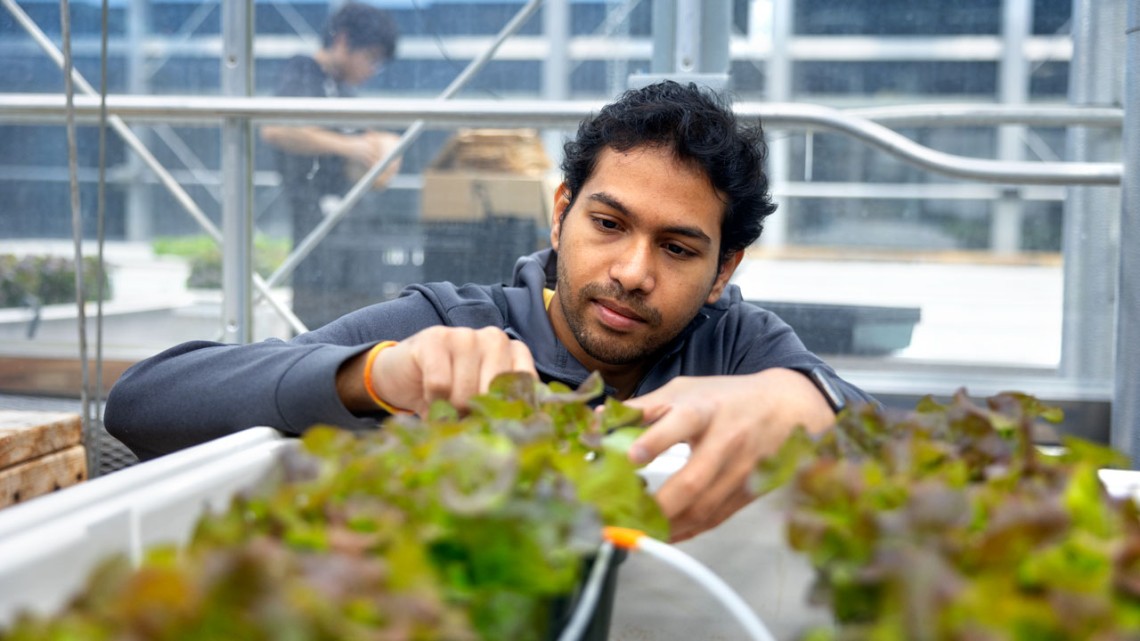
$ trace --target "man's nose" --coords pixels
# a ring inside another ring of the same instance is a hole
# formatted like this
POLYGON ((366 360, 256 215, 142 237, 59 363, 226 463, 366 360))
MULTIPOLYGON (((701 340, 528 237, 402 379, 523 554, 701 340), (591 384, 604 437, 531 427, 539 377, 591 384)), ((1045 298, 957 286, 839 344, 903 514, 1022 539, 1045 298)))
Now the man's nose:
POLYGON ((610 273, 611 278, 620 284, 625 291, 639 291, 643 293, 649 293, 655 285, 656 256, 654 243, 650 240, 638 240, 629 244, 611 266, 610 273))

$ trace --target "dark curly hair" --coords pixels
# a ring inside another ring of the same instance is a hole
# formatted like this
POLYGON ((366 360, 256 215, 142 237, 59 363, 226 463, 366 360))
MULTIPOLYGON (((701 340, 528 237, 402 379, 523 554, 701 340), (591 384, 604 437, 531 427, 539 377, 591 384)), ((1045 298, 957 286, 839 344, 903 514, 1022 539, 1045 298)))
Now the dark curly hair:
POLYGON ((337 36, 343 34, 350 49, 375 48, 380 50, 385 60, 392 60, 395 55, 398 32, 395 22, 388 12, 369 5, 353 2, 348 2, 329 18, 323 37, 323 46, 328 47, 333 44, 337 36))
POLYGON ((658 146, 670 148, 678 159, 700 165, 714 187, 726 198, 719 258, 721 266, 728 256, 751 245, 761 235, 764 219, 776 209, 769 192, 769 182, 763 167, 767 149, 761 127, 740 125, 726 102, 710 90, 700 88, 695 84, 682 85, 672 81, 663 81, 638 89, 626 91, 621 97, 581 123, 575 138, 566 142, 561 167, 572 205, 581 188, 593 172, 600 152, 607 147, 623 153, 640 146, 658 146))

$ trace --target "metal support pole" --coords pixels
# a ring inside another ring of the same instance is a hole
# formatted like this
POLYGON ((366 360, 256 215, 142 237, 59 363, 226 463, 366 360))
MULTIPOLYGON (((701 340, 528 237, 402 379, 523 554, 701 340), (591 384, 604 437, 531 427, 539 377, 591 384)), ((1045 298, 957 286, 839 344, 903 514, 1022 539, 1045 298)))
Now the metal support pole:
POLYGON ((543 61, 542 92, 543 97, 548 100, 565 100, 569 98, 569 80, 570 68, 569 51, 570 29, 570 6, 568 0, 547 0, 543 8, 543 33, 549 45, 549 53, 543 61))
MULTIPOLYGON (((1107 385, 1113 376, 1115 318, 1104 310, 1115 309, 1116 300, 1121 204, 1119 187, 1073 186, 1066 190, 1062 223, 1063 273, 1064 281, 1060 372, 1065 378, 1107 385)), ((1069 103, 1076 108, 1118 107, 1123 103, 1125 40, 1127 0, 1074 0, 1072 18, 1073 53, 1069 72, 1069 103)), ((1120 136, 1117 131, 1077 126, 1068 128, 1066 161, 1115 161, 1121 158, 1120 136)))
MULTIPOLYGON (((224 177, 222 194, 223 270, 223 341, 230 343, 248 343, 253 341, 251 278, 253 273, 252 202, 253 143, 250 121, 244 118, 226 118, 222 132, 221 170, 224 177)), ((231 0, 223 3, 223 54, 221 63, 222 93, 229 96, 252 96, 253 59, 252 48, 253 0, 231 0)))
MULTIPOLYGON (((616 40, 628 39, 630 35, 630 26, 629 15, 641 0, 612 0, 607 2, 607 7, 610 7, 607 17, 596 32, 604 36, 614 36, 616 40)), ((606 79, 607 95, 617 96, 628 87, 628 81, 630 61, 627 57, 617 57, 606 60, 606 79)), ((573 68, 582 62, 578 61, 573 68)))
POLYGON ((651 30, 653 37, 653 49, 650 68, 650 76, 662 76, 674 71, 673 53, 675 49, 676 27, 676 0, 654 0, 653 5, 651 30))
POLYGON ((685 74, 697 73, 702 67, 702 19, 701 2, 697 0, 676 0, 675 45, 673 60, 673 67, 675 71, 685 74))
POLYGON ((1140 115, 1140 35, 1140 0, 1129 0, 1127 10, 1124 79, 1124 107, 1123 158, 1125 168, 1122 193, 1123 208, 1120 229, 1120 259, 1117 315, 1115 388, 1113 397, 1111 439, 1113 446, 1129 455, 1135 467, 1140 461, 1140 129, 1136 120, 1140 115))
MULTIPOLYGON (((569 96, 571 66, 569 56, 570 28, 571 17, 569 0, 547 0, 543 8, 543 32, 549 45, 549 53, 543 61, 542 82, 542 95, 545 100, 567 100, 569 96)), ((543 131, 543 143, 548 155, 554 158, 560 158, 563 131, 555 129, 543 131)))
MULTIPOLYGON (((793 0, 774 0, 770 2, 754 2, 751 9, 757 11, 770 8, 771 46, 766 68, 765 86, 767 101, 780 103, 791 102, 792 93, 790 45, 793 33, 794 9, 793 0)), ((772 136, 770 130, 766 136, 769 148, 767 167, 771 188, 778 193, 788 185, 790 168, 790 146, 787 134, 772 136)), ((778 205, 777 213, 765 220, 765 228, 760 239, 761 246, 768 248, 781 248, 787 245, 790 218, 794 215, 794 205, 785 197, 778 205)), ((754 25, 761 21, 758 15, 751 20, 754 25)))
MULTIPOLYGON (((1003 49, 1000 65, 999 103, 1023 105, 1028 101, 1028 65, 1025 55, 1025 45, 1032 28, 1033 0, 1004 0, 1002 33, 1003 49)), ((1016 191, 1012 191, 1009 195, 994 202, 991 226, 991 251, 1001 254, 1016 253, 1020 248, 1023 204, 1016 191)), ((1025 126, 1006 125, 999 128, 997 154, 1000 160, 1019 161, 1024 158, 1025 126)))
POLYGON ((655 0, 653 7, 653 50, 650 73, 630 76, 630 87, 640 87, 666 78, 681 82, 694 82, 719 92, 728 89, 730 60, 729 42, 731 31, 731 4, 726 0, 655 0))
MULTIPOLYGON (((140 242, 148 241, 154 236, 153 223, 154 217, 153 198, 150 192, 150 187, 140 178, 145 170, 144 164, 137 156, 129 155, 124 162, 132 179, 127 185, 126 204, 126 238, 131 241, 140 242)), ((149 23, 150 0, 131 0, 127 6, 127 23, 126 32, 129 49, 127 56, 127 93, 144 96, 149 93, 147 89, 149 76, 147 72, 144 41, 149 23)), ((146 131, 136 135, 147 137, 146 131)), ((143 139, 144 145, 149 141, 143 139)))

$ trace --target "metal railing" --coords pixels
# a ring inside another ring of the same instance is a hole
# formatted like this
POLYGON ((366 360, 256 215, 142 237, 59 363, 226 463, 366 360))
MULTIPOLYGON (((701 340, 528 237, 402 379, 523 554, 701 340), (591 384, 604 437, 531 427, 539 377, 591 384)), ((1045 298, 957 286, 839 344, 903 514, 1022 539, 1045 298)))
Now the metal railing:
MULTIPOLYGON (((922 105, 885 108, 842 110, 814 104, 745 102, 734 105, 735 112, 744 119, 759 119, 768 128, 841 133, 931 172, 968 180, 1019 185, 1120 185, 1122 163, 1005 161, 952 155, 926 147, 889 128, 887 124, 900 127, 971 126, 1014 124, 1050 127, 1071 126, 1120 128, 1124 111, 1111 108, 1043 107, 1039 108, 959 105, 922 105)), ((597 101, 512 100, 508 102, 480 100, 378 99, 164 96, 108 96, 107 112, 124 120, 219 124, 229 117, 288 122, 345 122, 402 127, 418 121, 434 127, 489 126, 570 127, 604 104, 597 101)), ((57 121, 65 116, 64 98, 51 94, 0 94, 0 120, 57 121)), ((76 97, 75 106, 77 117, 93 121, 98 115, 98 100, 93 97, 76 97)))
MULTIPOLYGON (((605 103, 595 101, 387 99, 367 99, 194 96, 119 96, 107 96, 106 105, 112 127, 141 158, 183 207, 210 236, 221 243, 223 235, 126 125, 126 121, 220 125, 232 120, 292 122, 346 122, 409 127, 394 154, 402 153, 425 127, 488 126, 572 127, 605 103)), ((739 117, 763 121, 766 128, 832 132, 846 135, 929 171, 967 180, 1014 185, 1120 185, 1122 163, 1002 161, 953 155, 926 147, 885 126, 930 127, 959 126, 995 126, 1013 123, 1032 126, 1068 126, 1121 128, 1124 110, 1111 108, 1041 107, 982 105, 920 105, 842 110, 812 104, 744 102, 733 106, 739 117)), ((267 279, 252 275, 255 288, 297 332, 306 329, 296 316, 268 293, 268 289, 284 279, 355 203, 350 196, 365 191, 371 177, 386 168, 391 159, 384 159, 360 181, 366 188, 351 190, 336 215, 330 217, 288 257, 282 267, 267 279)), ((61 122, 68 112, 64 97, 56 94, 0 94, 0 121, 61 122)), ((75 116, 82 122, 94 122, 99 117, 100 101, 85 82, 79 85, 86 95, 74 97, 75 116)))

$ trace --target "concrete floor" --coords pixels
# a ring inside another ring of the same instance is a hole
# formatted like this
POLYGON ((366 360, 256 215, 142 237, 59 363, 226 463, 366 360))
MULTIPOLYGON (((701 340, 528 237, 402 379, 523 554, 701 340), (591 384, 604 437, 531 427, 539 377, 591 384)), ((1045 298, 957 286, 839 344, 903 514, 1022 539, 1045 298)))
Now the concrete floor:
MULTIPOLYGON (((701 561, 733 588, 754 611, 778 640, 797 639, 808 627, 829 624, 826 610, 807 604, 807 593, 812 581, 812 571, 806 560, 783 543, 784 517, 780 507, 780 495, 774 495, 758 500, 715 529, 678 545, 682 550, 701 561)), ((724 607, 691 579, 651 557, 634 553, 620 566, 610 638, 614 641, 653 641, 734 640, 746 638, 743 629, 724 607)))

